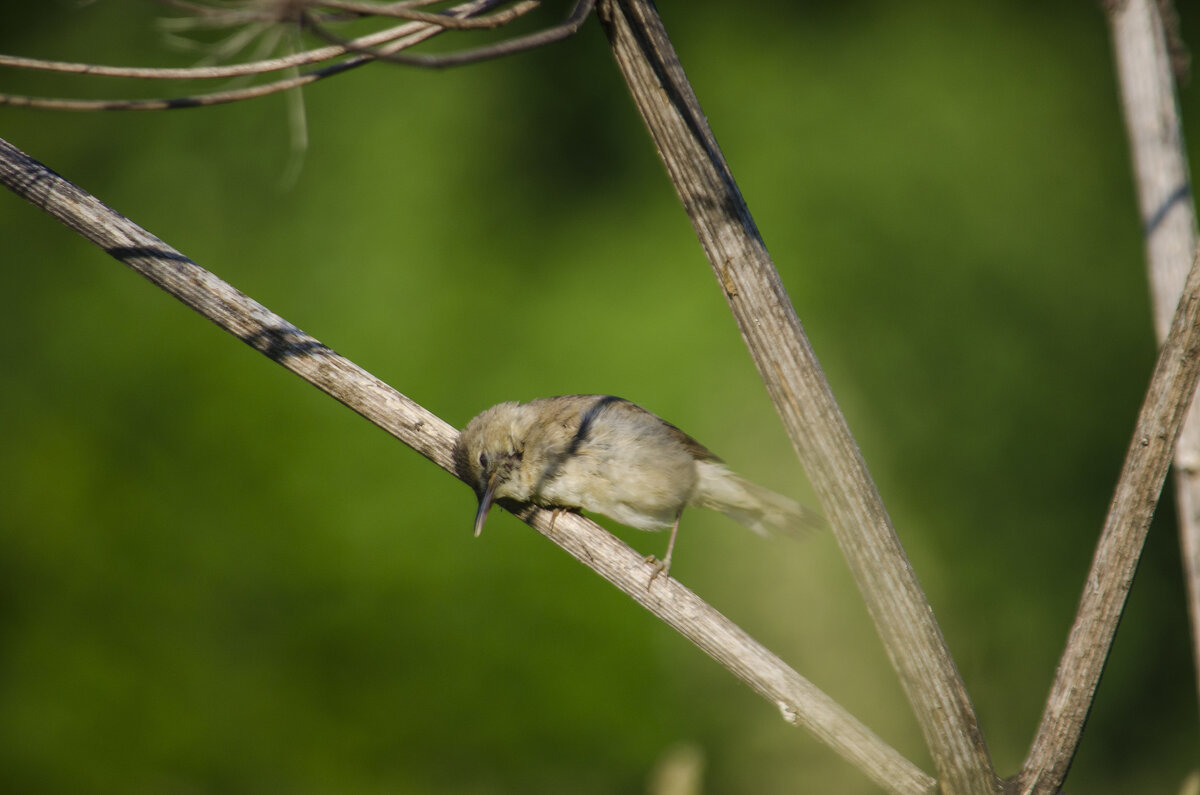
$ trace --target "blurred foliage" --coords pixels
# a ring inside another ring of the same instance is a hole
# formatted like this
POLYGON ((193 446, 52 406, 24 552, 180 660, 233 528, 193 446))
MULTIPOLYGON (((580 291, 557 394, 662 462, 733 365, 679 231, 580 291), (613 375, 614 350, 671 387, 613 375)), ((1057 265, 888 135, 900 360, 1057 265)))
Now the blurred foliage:
MULTIPOLYGON (((642 792, 658 758, 682 740, 703 752, 707 792, 876 792, 872 785, 671 632, 515 520, 497 514, 480 540, 471 537, 472 494, 445 473, 210 326, 28 205, 0 196, 1 332, 8 341, 0 397, 0 789, 9 792, 343 793, 642 792)), ((1057 2, 661 3, 666 23, 883 493, 971 691, 1002 775, 1016 772, 1039 717, 1154 357, 1139 230, 1104 18, 1094 3, 1057 2)), ((0 134, 454 424, 500 400, 596 390, 630 397, 686 428, 749 477, 804 498, 808 489, 593 20, 569 42, 509 60, 438 73, 376 65, 308 89, 309 145, 297 183, 283 188, 290 137, 282 98, 172 113, 75 115, 0 108, 0 134)), ((718 516, 688 514, 673 572, 928 769, 919 734, 830 535, 799 544, 756 539, 718 516)), ((1173 792, 1195 764, 1200 741, 1171 498, 1168 488, 1068 788, 1085 793, 1173 792)), ((151 3, 65 1, 6 8, 0 52, 139 65, 188 63, 158 41, 151 3)), ((122 96, 122 85, 5 72, 0 90, 122 96)), ((639 550, 661 553, 666 538, 613 527, 639 550)), ((1181 97, 1189 129, 1200 125, 1194 84, 1181 97)), ((192 87, 154 85, 140 90, 175 96, 192 87)), ((1200 42, 1189 7, 1183 35, 1200 42)))

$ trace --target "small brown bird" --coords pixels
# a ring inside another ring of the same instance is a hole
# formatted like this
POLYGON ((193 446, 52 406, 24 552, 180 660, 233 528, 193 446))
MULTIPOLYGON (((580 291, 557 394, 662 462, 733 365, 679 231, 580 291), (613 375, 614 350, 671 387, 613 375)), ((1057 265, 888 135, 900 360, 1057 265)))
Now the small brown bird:
POLYGON ((637 529, 654 530, 672 527, 667 552, 658 573, 668 573, 681 512, 688 504, 718 510, 762 535, 772 528, 793 534, 824 525, 820 515, 794 501, 745 480, 730 471, 717 456, 681 430, 632 402, 614 396, 570 395, 533 400, 527 403, 507 402, 491 407, 472 419, 461 434, 454 451, 458 475, 475 488, 479 501, 473 530, 478 537, 493 501, 501 497, 558 509, 582 509, 599 513, 637 529))

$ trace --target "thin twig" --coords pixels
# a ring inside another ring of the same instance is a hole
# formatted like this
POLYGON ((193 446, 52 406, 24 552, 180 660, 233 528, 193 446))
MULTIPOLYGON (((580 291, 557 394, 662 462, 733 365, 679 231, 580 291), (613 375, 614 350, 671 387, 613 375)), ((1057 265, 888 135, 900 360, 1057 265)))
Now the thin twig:
POLYGON ((652 2, 648 0, 601 0, 597 9, 619 65, 698 236, 771 397, 825 511, 914 711, 936 764, 943 792, 994 793, 999 784, 966 690, 870 476, 760 236, 676 56, 652 2))
MULTIPOLYGON (((438 24, 411 22, 347 40, 331 35, 326 36, 334 45, 284 57, 227 66, 209 66, 186 68, 155 68, 97 65, 63 61, 50 61, 0 54, 0 66, 99 77, 120 77, 142 79, 213 79, 260 74, 314 64, 349 53, 357 53, 352 58, 294 76, 245 88, 176 97, 158 97, 141 100, 73 100, 69 98, 0 94, 0 104, 49 110, 76 110, 81 113, 96 110, 163 110, 200 107, 242 101, 290 90, 348 71, 378 59, 399 61, 418 66, 448 66, 504 55, 559 40, 575 32, 587 16, 592 0, 579 0, 575 12, 562 24, 489 47, 442 55, 415 56, 412 60, 396 54, 400 50, 428 40, 446 30, 444 14, 433 14, 443 20, 438 24), (579 6, 587 6, 581 17, 579 6)), ((505 0, 471 0, 442 12, 453 18, 475 17, 501 4, 505 0)), ((528 11, 531 5, 519 1, 516 7, 492 15, 508 20, 528 11)))
POLYGON ((1040 725, 1018 780, 1020 793, 1039 795, 1057 792, 1066 776, 1078 744, 1124 606, 1184 418, 1191 403, 1200 373, 1200 257, 1193 260, 1170 330, 1161 349, 1085 585, 1080 604, 1061 659, 1040 725))
POLYGON ((374 49, 358 47, 330 31, 318 20, 308 15, 304 16, 304 28, 323 40, 344 47, 348 50, 368 55, 373 58, 410 66, 426 68, 446 68, 490 60, 545 46, 568 38, 578 31, 592 10, 595 0, 576 0, 576 4, 566 19, 560 24, 522 36, 492 44, 455 52, 434 54, 401 54, 374 49))
MULTIPOLYGON (((132 99, 118 100, 85 100, 36 97, 0 93, 0 105, 7 105, 59 111, 150 111, 212 106, 256 98, 297 88, 331 77, 372 62, 372 58, 365 56, 357 56, 304 74, 246 88, 171 98, 132 99)), ((431 36, 441 30, 430 27, 431 36)))
MULTIPOLYGON (((208 319, 396 437, 447 471, 454 472, 452 450, 458 434, 452 426, 264 307, 8 143, 0 139, 0 183, 41 208, 208 319)), ((666 622, 735 674, 776 707, 787 722, 804 727, 865 772, 886 790, 899 795, 919 795, 933 791, 935 781, 909 762, 798 673, 673 578, 651 579, 656 570, 638 553, 593 522, 575 514, 561 515, 551 532, 551 512, 528 507, 519 513, 521 518, 666 622)))
MULTIPOLYGON (((71 62, 52 61, 0 54, 0 67, 46 71, 78 75, 157 80, 196 80, 219 79, 262 74, 319 63, 348 53, 345 46, 327 46, 285 56, 240 64, 179 68, 151 67, 123 67, 71 62)), ((350 41, 356 48, 372 48, 427 28, 426 24, 409 22, 355 38, 350 41)), ((455 7, 451 12, 464 13, 478 13, 479 9, 494 7, 504 0, 474 0, 455 7)))
MULTIPOLYGON (((1163 341, 1179 299, 1189 263, 1197 244, 1196 215, 1173 76, 1178 59, 1160 15, 1160 3, 1153 0, 1133 0, 1109 6, 1108 13, 1125 120, 1130 142, 1138 200, 1145 233, 1145 246, 1158 340, 1163 341)), ((1175 451, 1175 481, 1180 540, 1188 602, 1197 690, 1200 695, 1200 402, 1193 402, 1175 451)))
POLYGON ((450 30, 478 30, 493 29, 504 25, 540 6, 541 0, 522 0, 511 7, 493 14, 470 17, 460 17, 453 15, 452 10, 434 13, 418 11, 393 5, 383 5, 345 0, 320 0, 312 7, 327 8, 351 12, 357 15, 373 17, 392 17, 427 23, 450 30))
MULTIPOLYGON (((219 105, 265 96, 301 87, 371 63, 378 55, 355 55, 343 61, 299 75, 245 88, 174 98, 131 100, 79 100, 27 97, 15 95, 0 95, 0 104, 7 104, 53 110, 79 111, 120 110, 127 111, 160 110, 219 105)), ((443 32, 444 28, 420 23, 407 23, 389 32, 393 34, 403 28, 411 30, 405 37, 397 40, 389 39, 387 44, 372 52, 392 53, 396 50, 415 45, 443 32)), ((497 0, 477 0, 464 6, 479 6, 493 3, 497 0)), ((341 55, 352 42, 347 42, 334 48, 341 55)))

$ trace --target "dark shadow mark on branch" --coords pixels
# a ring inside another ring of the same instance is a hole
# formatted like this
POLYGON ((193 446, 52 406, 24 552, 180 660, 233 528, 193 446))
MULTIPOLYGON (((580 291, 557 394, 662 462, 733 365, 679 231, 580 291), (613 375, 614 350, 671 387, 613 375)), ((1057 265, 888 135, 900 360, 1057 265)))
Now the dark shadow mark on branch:
POLYGON ((273 328, 265 328, 241 339, 247 344, 274 361, 282 363, 283 359, 323 355, 331 355, 335 353, 329 347, 297 328, 291 325, 273 328))
POLYGON ((1156 212, 1145 222, 1143 235, 1148 238, 1153 235, 1169 213, 1175 206, 1189 199, 1191 195, 1190 184, 1186 183, 1181 185, 1165 199, 1156 212))

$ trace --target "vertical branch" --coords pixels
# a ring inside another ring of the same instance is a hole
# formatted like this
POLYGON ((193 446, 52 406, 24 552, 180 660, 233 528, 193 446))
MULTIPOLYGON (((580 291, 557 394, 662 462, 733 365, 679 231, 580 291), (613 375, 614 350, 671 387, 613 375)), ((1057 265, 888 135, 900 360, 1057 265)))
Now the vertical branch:
POLYGON ((1084 590, 1036 737, 1018 779, 1021 794, 1056 793, 1067 775, 1126 600, 1177 439, 1200 376, 1200 257, 1192 265, 1171 328, 1161 349, 1085 585, 1084 590))
MULTIPOLYGON (((1144 228, 1147 263, 1158 340, 1164 339, 1197 243, 1196 217, 1171 66, 1168 41, 1156 0, 1131 0, 1121 3, 1110 3, 1108 9, 1118 79, 1131 149, 1138 200, 1144 228)), ((1175 450, 1176 497, 1182 555, 1187 589, 1197 687, 1200 693, 1200 404, 1193 403, 1175 450)))
POLYGON ((885 509, 758 232, 676 56, 651 0, 604 0, 597 7, 617 61, 703 247, 767 389, 825 510, 918 720, 938 770, 944 793, 993 793, 999 786, 971 703, 928 604, 891 525, 885 509))

